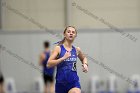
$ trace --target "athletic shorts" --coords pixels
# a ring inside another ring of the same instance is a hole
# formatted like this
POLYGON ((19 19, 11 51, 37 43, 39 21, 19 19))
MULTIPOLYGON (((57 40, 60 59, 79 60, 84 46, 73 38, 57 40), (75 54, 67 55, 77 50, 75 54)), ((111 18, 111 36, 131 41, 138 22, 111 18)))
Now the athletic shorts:
POLYGON ((55 93, 68 93, 69 90, 73 88, 77 88, 81 89, 80 82, 78 81, 72 81, 74 82, 66 83, 57 83, 56 81, 55 88, 55 93))
POLYGON ((53 76, 50 76, 46 74, 43 74, 44 83, 47 84, 48 82, 52 83, 54 80, 53 76))

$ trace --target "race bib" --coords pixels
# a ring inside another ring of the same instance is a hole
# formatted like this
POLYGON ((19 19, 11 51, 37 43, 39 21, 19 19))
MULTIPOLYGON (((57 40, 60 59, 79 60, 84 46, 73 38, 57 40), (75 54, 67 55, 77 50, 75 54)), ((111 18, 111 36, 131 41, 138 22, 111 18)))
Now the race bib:
POLYGON ((77 71, 76 64, 76 62, 73 62, 72 71, 77 71))

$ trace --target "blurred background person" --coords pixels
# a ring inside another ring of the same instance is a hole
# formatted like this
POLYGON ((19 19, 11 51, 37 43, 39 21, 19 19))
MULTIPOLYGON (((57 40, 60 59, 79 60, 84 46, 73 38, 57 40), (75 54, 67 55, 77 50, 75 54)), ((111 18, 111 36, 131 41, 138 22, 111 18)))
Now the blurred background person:
POLYGON ((46 67, 49 58, 50 56, 50 52, 51 54, 50 48, 49 50, 50 45, 49 41, 45 41, 44 44, 44 51, 40 54, 40 58, 39 65, 43 67, 43 77, 45 85, 45 91, 44 89, 45 93, 49 93, 47 92, 51 93, 54 93, 54 67, 52 68, 47 68, 47 65, 46 67))
POLYGON ((1 72, 0 73, 0 93, 4 93, 4 84, 3 86, 4 82, 4 78, 1 72))

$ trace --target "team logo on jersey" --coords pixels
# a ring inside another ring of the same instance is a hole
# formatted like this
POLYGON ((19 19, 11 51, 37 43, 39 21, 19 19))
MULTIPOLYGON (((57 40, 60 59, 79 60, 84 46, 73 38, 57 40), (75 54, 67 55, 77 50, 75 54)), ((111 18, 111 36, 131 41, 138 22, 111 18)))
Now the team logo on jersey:
POLYGON ((77 58, 70 57, 64 60, 65 61, 77 61, 77 58))

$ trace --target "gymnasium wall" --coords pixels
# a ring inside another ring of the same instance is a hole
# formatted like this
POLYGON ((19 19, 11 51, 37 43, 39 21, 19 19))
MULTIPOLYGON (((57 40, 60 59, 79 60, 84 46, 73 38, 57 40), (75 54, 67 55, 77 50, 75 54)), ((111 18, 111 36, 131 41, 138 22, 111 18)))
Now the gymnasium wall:
MULTIPOLYGON (((84 9, 84 11, 87 11, 100 18, 102 18, 112 24, 120 28, 139 28, 140 26, 140 17, 139 19, 140 13, 140 1, 138 0, 104 0, 106 1, 100 0, 79 0, 81 1, 75 0, 71 0, 70 9, 70 20, 71 20, 70 24, 75 26, 80 29, 87 28, 91 29, 94 28, 108 28, 108 26, 107 26, 95 18, 85 13, 81 10, 79 9, 84 9), (77 6, 81 7, 81 8, 76 8, 77 6), (75 2, 76 6, 73 5, 75 2)), ((66 25, 66 1, 68 0, 20 0, 22 1, 16 0, 1 0, 5 2, 6 2, 7 5, 19 12, 30 18, 32 18, 36 21, 50 29, 60 30, 64 28, 66 25)), ((7 30, 20 30, 18 31, 25 30, 40 30, 40 28, 26 19, 22 17, 22 16, 15 13, 11 10, 3 6, 2 9, 2 29, 7 30)))

